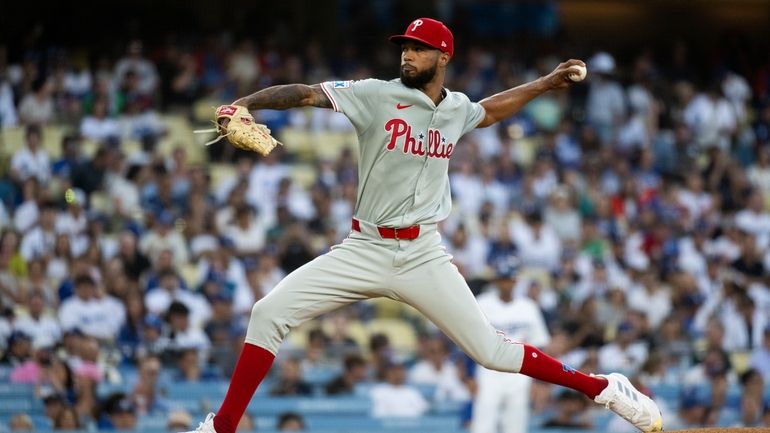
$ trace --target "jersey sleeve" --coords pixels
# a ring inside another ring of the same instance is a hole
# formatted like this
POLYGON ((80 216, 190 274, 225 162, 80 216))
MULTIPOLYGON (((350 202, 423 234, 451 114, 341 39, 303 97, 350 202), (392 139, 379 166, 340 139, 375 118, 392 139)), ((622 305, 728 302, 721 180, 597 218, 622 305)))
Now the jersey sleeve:
POLYGON ((465 105, 466 111, 465 122, 463 126, 462 134, 465 134, 470 131, 476 128, 486 116, 486 112, 482 105, 476 102, 472 102, 466 97, 465 105))
POLYGON ((381 88, 382 83, 378 80, 372 79, 367 79, 356 81, 330 81, 321 83, 321 87, 331 102, 334 111, 345 114, 359 131, 365 130, 370 124, 373 118, 374 111, 373 107, 377 96, 381 88))

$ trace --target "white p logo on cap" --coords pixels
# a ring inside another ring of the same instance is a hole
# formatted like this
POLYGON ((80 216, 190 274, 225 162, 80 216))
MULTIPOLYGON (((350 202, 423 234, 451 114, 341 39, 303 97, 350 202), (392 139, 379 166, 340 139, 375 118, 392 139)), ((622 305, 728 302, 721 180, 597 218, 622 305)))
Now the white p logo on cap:
POLYGON ((421 19, 417 19, 412 23, 412 27, 411 31, 414 32, 416 29, 418 27, 422 25, 423 25, 423 21, 421 19))

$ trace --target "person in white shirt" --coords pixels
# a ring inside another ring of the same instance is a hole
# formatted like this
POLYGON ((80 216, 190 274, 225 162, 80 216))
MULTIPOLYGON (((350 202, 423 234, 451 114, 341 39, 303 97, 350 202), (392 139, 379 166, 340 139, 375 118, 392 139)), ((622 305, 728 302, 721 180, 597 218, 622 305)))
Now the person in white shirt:
POLYGON ((136 73, 137 81, 137 91, 144 95, 149 96, 153 94, 157 87, 159 79, 155 64, 143 56, 143 43, 139 40, 132 40, 127 48, 127 53, 118 62, 115 67, 114 74, 114 79, 116 83, 122 83, 130 72, 136 73))
POLYGON ((14 96, 11 84, 6 80, 0 78, 0 128, 10 128, 16 126, 18 119, 14 103, 14 96))
POLYGON ((52 82, 44 77, 39 77, 32 83, 32 91, 27 94, 20 102, 18 112, 19 120, 24 124, 31 125, 36 124, 41 125, 46 124, 54 120, 54 102, 52 96, 52 91, 53 87, 52 82))
MULTIPOLYGON (((541 311, 537 303, 527 296, 515 296, 517 263, 514 257, 500 259, 495 265, 496 277, 493 284, 477 297, 479 306, 489 320, 492 326, 512 341, 525 343, 538 347, 545 347, 550 341, 550 336, 541 311)), ((476 368, 477 392, 473 407, 471 426, 471 433, 525 433, 527 429, 530 412, 530 391, 532 379, 526 375, 501 373, 480 366, 476 368)))
POLYGON ((237 254, 242 255, 252 255, 257 253, 264 247, 267 228, 262 219, 257 216, 257 212, 250 205, 242 205, 235 209, 234 222, 226 226, 223 234, 233 241, 237 254))
POLYGON ((406 368, 402 361, 394 360, 388 367, 386 371, 386 382, 375 385, 370 391, 370 396, 372 403, 372 416, 376 418, 415 418, 424 415, 429 408, 429 404, 417 389, 406 384, 406 368))
POLYGON ((14 227, 23 235, 25 234, 37 224, 40 214, 39 198, 41 197, 39 183, 35 177, 29 177, 23 181, 22 188, 23 201, 15 210, 13 214, 14 227))
POLYGON ((415 364, 408 372, 408 382, 417 385, 430 385, 435 386, 434 400, 439 401, 467 401, 471 398, 469 391, 460 378, 460 374, 456 366, 449 357, 449 349, 446 341, 438 336, 434 336, 425 341, 425 358, 415 364))
POLYGON ((190 317, 191 311, 183 302, 177 301, 173 301, 169 306, 166 312, 166 319, 168 323, 168 329, 169 349, 181 351, 188 349, 196 349, 199 351, 200 359, 208 359, 208 354, 211 344, 209 339, 200 327, 192 327, 190 317))
POLYGON ((634 324, 629 321, 624 321, 618 325, 615 340, 611 343, 607 344, 600 349, 598 353, 599 359, 599 367, 601 371, 621 371, 631 375, 639 371, 641 367, 647 359, 648 355, 648 349, 646 343, 637 340, 638 332, 634 324))
POLYGON ((45 295, 39 291, 35 291, 28 296, 26 310, 27 315, 17 318, 14 322, 14 329, 22 332, 32 337, 33 347, 50 347, 58 343, 62 335, 58 320, 45 312, 45 295))
POLYGON ((189 255, 186 242, 183 237, 178 231, 174 230, 174 216, 169 212, 163 211, 156 219, 152 230, 141 238, 139 244, 139 248, 142 253, 147 255, 154 263, 162 251, 167 250, 171 251, 175 266, 182 267, 188 263, 189 259, 189 255))
POLYGON ((93 107, 92 114, 84 117, 80 125, 80 131, 82 136, 90 140, 100 141, 120 137, 120 132, 119 123, 114 119, 108 117, 108 100, 101 98, 95 100, 93 107))
POLYGON ((590 79, 588 95, 586 103, 586 113, 588 121, 595 130, 602 143, 607 144, 615 139, 619 127, 626 119, 626 102, 623 87, 612 77, 615 73, 615 59, 609 54, 605 52, 598 52, 590 59, 588 68, 592 71, 592 78, 590 79))
POLYGON ((23 258, 28 261, 38 257, 47 257, 53 255, 57 234, 55 231, 56 215, 56 209, 53 205, 47 204, 42 207, 39 219, 39 224, 35 226, 23 236, 20 247, 20 252, 23 258))
POLYGON ((523 265, 541 268, 548 270, 555 270, 559 263, 562 249, 562 243, 554 230, 543 223, 541 215, 539 211, 531 211, 524 220, 512 220, 509 229, 512 238, 520 254, 519 258, 523 265))
POLYGON ((75 295, 62 302, 59 312, 59 319, 64 332, 78 329, 85 334, 101 340, 112 341, 125 321, 125 311, 119 301, 105 295, 99 296, 97 285, 93 278, 87 275, 80 275, 74 279, 75 295))
POLYGON ((179 288, 179 276, 172 270, 166 270, 159 273, 158 277, 159 287, 151 289, 145 296, 145 304, 149 312, 158 315, 163 315, 174 301, 178 301, 185 305, 190 311, 192 315, 192 319, 191 323, 194 328, 199 328, 211 317, 212 313, 211 307, 204 297, 198 294, 179 288))
POLYGON ((755 189, 750 194, 747 200, 747 207, 735 214, 735 225, 740 229, 750 234, 755 237, 757 246, 764 248, 770 246, 770 213, 764 211, 764 200, 760 191, 755 189))
POLYGON ((26 146, 17 151, 13 156, 11 160, 11 178, 20 183, 31 177, 35 177, 41 185, 48 182, 51 177, 51 165, 48 153, 42 146, 42 133, 41 128, 37 125, 29 125, 26 130, 26 146))
POLYGON ((644 313, 652 329, 658 329, 663 320, 668 316, 672 309, 671 300, 671 295, 669 291, 658 278, 658 270, 655 268, 651 268, 639 273, 639 278, 640 284, 635 284, 631 289, 628 298, 628 307, 644 313))

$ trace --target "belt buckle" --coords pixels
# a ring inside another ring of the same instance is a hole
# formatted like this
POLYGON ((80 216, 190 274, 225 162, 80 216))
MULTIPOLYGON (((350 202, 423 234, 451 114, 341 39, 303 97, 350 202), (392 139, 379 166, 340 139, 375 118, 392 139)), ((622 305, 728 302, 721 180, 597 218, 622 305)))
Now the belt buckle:
POLYGON ((399 240, 398 234, 399 230, 399 228, 394 228, 394 236, 395 240, 399 240))

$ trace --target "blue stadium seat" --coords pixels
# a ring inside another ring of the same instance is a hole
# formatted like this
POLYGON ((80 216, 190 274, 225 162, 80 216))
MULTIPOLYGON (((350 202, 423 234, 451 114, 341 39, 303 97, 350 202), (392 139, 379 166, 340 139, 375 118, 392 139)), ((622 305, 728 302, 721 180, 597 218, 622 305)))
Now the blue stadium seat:
POLYGON ((371 403, 368 399, 352 397, 311 398, 297 397, 255 397, 250 403, 248 407, 249 412, 258 415, 276 415, 288 411, 294 411, 307 415, 312 414, 359 415, 369 414, 371 410, 371 403))
POLYGON ((0 384, 0 397, 13 396, 33 396, 34 389, 34 385, 30 384, 16 384, 4 382, 0 384))

